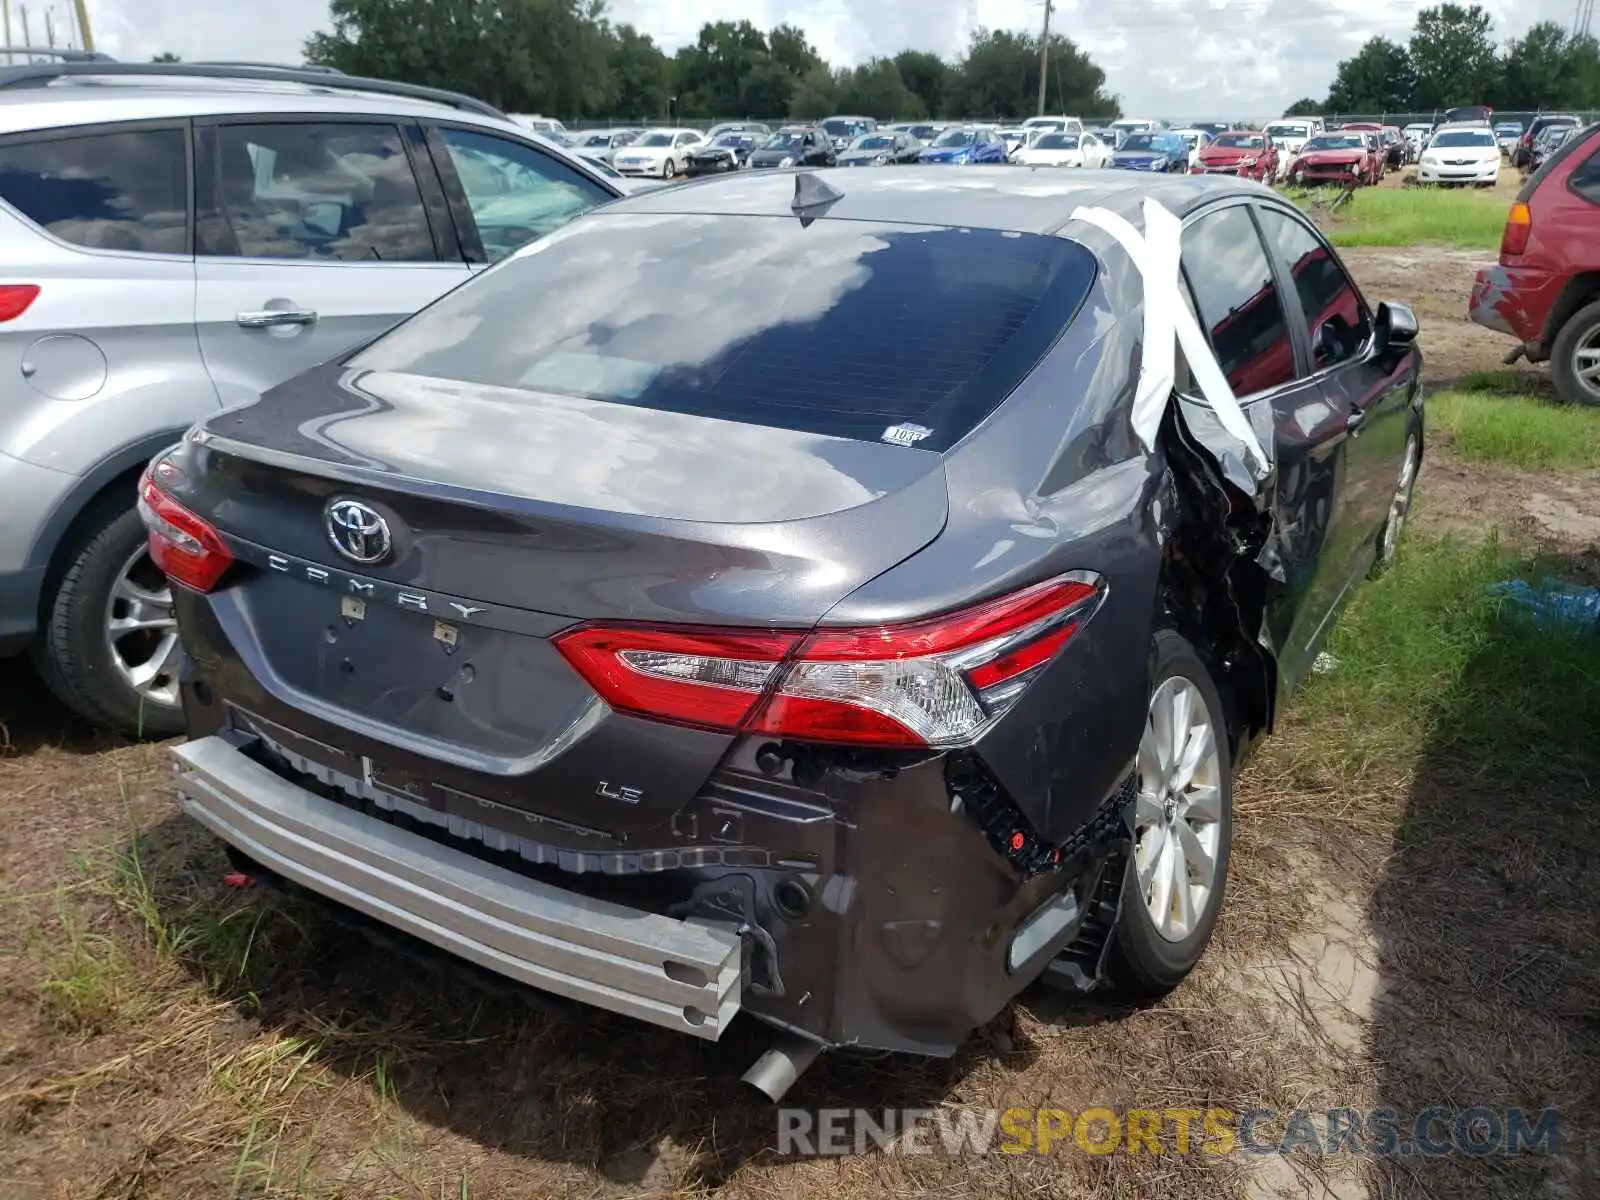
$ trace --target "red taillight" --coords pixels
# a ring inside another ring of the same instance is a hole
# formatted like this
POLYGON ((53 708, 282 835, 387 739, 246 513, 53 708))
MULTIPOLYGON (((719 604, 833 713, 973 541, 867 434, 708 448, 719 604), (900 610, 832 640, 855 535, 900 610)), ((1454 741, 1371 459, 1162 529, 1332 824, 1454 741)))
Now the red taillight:
POLYGON ((38 285, 26 284, 0 284, 0 322, 10 321, 23 314, 38 296, 40 289, 38 285))
POLYGON ((1502 256, 1519 256, 1526 252, 1531 230, 1531 212, 1527 204, 1519 201, 1511 206, 1503 233, 1500 251, 1502 256))
POLYGON ((153 464, 140 481, 138 507, 148 531, 151 557, 156 566, 172 580, 200 592, 211 591, 234 560, 216 529, 163 491, 156 479, 165 472, 170 478, 178 469, 167 461, 153 464))
POLYGON ((800 740, 908 748, 970 744, 1011 708, 1031 680, 1057 655, 1097 607, 1104 592, 1095 578, 1077 575, 1055 579, 989 602, 927 620, 871 628, 827 629, 810 634, 584 625, 554 639, 564 656, 613 708, 658 719, 730 732, 740 730, 800 740))
POLYGON ((579 627, 554 638, 560 652, 613 709, 689 725, 714 729, 736 729, 743 725, 781 663, 799 641, 799 634, 750 631, 671 629, 619 625, 579 627))

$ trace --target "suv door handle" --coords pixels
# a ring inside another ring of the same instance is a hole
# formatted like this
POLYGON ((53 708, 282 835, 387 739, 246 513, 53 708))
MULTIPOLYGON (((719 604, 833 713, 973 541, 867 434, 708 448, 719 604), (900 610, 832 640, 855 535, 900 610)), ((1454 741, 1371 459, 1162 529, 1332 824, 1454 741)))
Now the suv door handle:
POLYGON ((1358 408, 1353 408, 1347 416, 1346 429, 1352 434, 1358 432, 1366 418, 1365 410, 1358 408))
POLYGON ((308 326, 316 323, 319 314, 314 310, 302 309, 267 309, 241 311, 236 314, 236 323, 243 328, 264 328, 293 325, 308 326))

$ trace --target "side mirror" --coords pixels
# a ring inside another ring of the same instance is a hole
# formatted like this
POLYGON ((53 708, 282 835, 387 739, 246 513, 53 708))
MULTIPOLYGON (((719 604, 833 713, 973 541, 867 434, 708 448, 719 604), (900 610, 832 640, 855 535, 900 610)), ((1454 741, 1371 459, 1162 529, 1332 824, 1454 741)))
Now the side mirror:
POLYGON ((1418 332, 1418 323, 1410 306, 1386 300, 1378 305, 1374 320, 1374 336, 1373 349, 1378 354, 1407 348, 1415 342, 1418 332))

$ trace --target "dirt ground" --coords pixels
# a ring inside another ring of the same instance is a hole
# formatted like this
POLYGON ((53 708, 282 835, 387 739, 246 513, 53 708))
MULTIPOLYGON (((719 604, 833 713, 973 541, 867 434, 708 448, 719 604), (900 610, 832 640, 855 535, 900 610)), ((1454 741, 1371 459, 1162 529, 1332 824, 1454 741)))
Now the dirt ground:
MULTIPOLYGON (((758 1032, 737 1027, 715 1048, 505 989, 483 988, 323 921, 310 905, 228 889, 218 846, 174 810, 160 747, 110 743, 76 723, 17 663, 0 663, 0 1189, 6 1200, 160 1197, 606 1197, 640 1193, 739 1197, 1014 1196, 1539 1196, 1554 1200, 1595 1194, 1600 1149, 1571 1144, 1536 1169, 1474 1159, 1430 1163, 1236 1156, 909 1157, 875 1150, 836 1159, 782 1160, 774 1149, 774 1118, 735 1087, 759 1046, 758 1032)), ((1415 868, 1458 888, 1474 924, 1454 919, 1444 884, 1410 894, 1390 828, 1361 815, 1458 804, 1450 788, 1427 791, 1411 771, 1365 773, 1361 791, 1303 767, 1296 751, 1313 735, 1291 718, 1239 783, 1230 895, 1212 952, 1173 997, 1141 1009, 1071 1002, 1035 989, 947 1063, 842 1057, 816 1067, 790 1096, 800 1107, 1230 1107, 1474 1104, 1487 1077, 1501 1106, 1533 1097, 1591 1111, 1600 1095, 1559 1061, 1580 1029, 1596 1038, 1595 964, 1553 961, 1543 916, 1540 828, 1511 825, 1491 858, 1418 859, 1415 868), (1511 920, 1527 923, 1527 957, 1488 966, 1483 951, 1511 920), (1432 942, 1395 941, 1391 922, 1427 920, 1442 930, 1432 942)), ((1438 446, 1429 454, 1415 518, 1424 529, 1483 532, 1572 554, 1593 553, 1600 514, 1600 475, 1544 476, 1466 465, 1438 446)), ((1500 365, 1506 343, 1463 320, 1476 254, 1416 249, 1345 254, 1369 295, 1409 301, 1419 312, 1430 387, 1500 365)), ((1593 844, 1555 847, 1570 856, 1594 872, 1593 844)), ((1592 924, 1593 914, 1554 905, 1549 919, 1592 924)))

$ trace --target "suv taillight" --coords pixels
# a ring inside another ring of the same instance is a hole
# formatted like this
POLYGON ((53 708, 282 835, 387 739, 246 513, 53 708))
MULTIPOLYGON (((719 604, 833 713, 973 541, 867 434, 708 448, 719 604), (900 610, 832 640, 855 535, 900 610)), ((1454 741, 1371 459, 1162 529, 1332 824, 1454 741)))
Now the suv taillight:
POLYGON ((179 469, 165 459, 152 465, 141 478, 138 495, 138 510, 147 528, 151 558, 157 567, 172 580, 197 591, 208 592, 214 587, 234 560, 216 529, 203 519, 180 504, 161 488, 158 479, 175 477, 179 469))
POLYGON ((1531 230, 1531 212, 1527 203, 1519 201, 1511 206, 1504 229, 1500 251, 1501 257, 1522 255, 1526 250, 1531 230))
POLYGON ((1013 706, 1027 686, 1063 648, 1097 609, 1105 593, 1099 577, 1075 572, 963 610, 916 622, 867 628, 823 629, 810 633, 618 625, 581 625, 553 639, 560 652, 613 709, 650 718, 725 732, 747 731, 780 738, 907 749, 971 745, 1013 706))
POLYGON ((0 322, 10 321, 23 314, 40 294, 39 285, 29 284, 0 284, 0 322))

